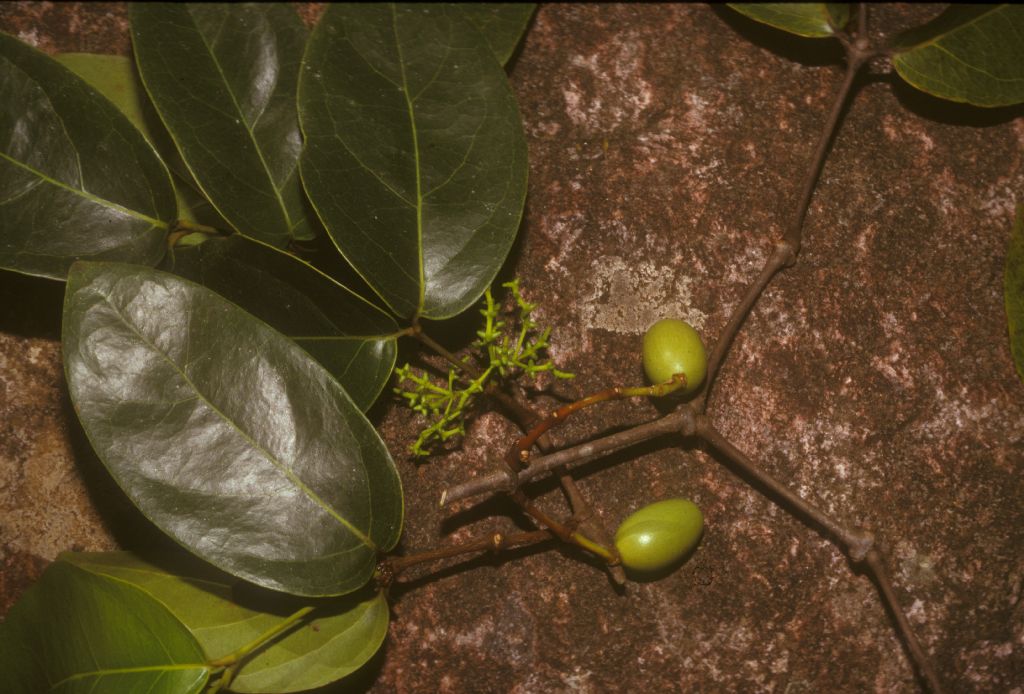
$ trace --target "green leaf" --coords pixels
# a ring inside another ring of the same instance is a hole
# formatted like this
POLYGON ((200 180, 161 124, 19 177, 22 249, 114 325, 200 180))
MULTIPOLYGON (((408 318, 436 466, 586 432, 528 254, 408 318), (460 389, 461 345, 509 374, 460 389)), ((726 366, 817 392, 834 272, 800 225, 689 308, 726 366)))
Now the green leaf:
POLYGON ((225 238, 214 238, 194 247, 174 249, 165 260, 164 269, 208 287, 241 307, 292 339, 325 367, 344 387, 355 403, 364 411, 376 400, 391 374, 395 363, 397 326, 390 316, 298 258, 240 235, 225 238))
MULTIPOLYGON (((319 687, 347 676, 365 663, 378 650, 386 635, 389 621, 389 609, 382 591, 369 596, 358 594, 320 606, 314 613, 314 617, 270 644, 245 661, 231 685, 231 690, 237 692, 291 692, 319 687)), ((233 578, 193 559, 173 557, 173 574, 126 552, 64 554, 61 558, 93 573, 113 577, 137 587, 167 607, 194 635, 208 656, 218 658, 237 651, 274 627, 299 606, 263 611, 239 604, 233 596, 233 578)))
POLYGON ((301 595, 337 595, 357 590, 372 577, 378 552, 392 548, 400 533, 403 509, 400 480, 383 442, 337 381, 293 342, 210 290, 164 272, 123 264, 79 263, 70 272, 63 320, 63 355, 72 403, 97 454, 128 496, 161 529, 191 551, 228 572, 269 588, 301 595))
POLYGON ((180 175, 172 168, 172 180, 174 184, 180 219, 217 229, 227 230, 231 229, 231 225, 227 222, 195 186, 190 174, 185 169, 180 175))
POLYGON ((494 54, 502 65, 506 64, 514 52, 522 37, 536 6, 534 3, 459 3, 455 7, 462 13, 463 17, 472 23, 483 35, 494 54))
POLYGON ((295 108, 295 89, 306 31, 293 9, 285 4, 192 4, 138 3, 131 6, 132 36, 136 59, 144 86, 201 190, 219 212, 237 230, 276 246, 284 246, 290 239, 311 239, 314 234, 298 176, 298 160, 302 147, 295 108))
POLYGON ((1011 353, 1019 376, 1024 382, 1024 204, 1017 205, 1016 218, 1007 250, 1004 275, 1004 298, 1008 324, 1011 353))
POLYGON ((525 139, 515 100, 504 73, 480 33, 452 6, 360 4, 329 6, 309 41, 299 86, 300 119, 307 142, 301 164, 304 186, 333 240, 348 260, 398 316, 446 319, 473 305, 493 279, 509 251, 519 225, 525 197, 527 167, 525 139))
POLYGON ((144 115, 141 86, 138 82, 131 60, 125 56, 72 52, 55 55, 54 59, 79 76, 116 106, 152 144, 154 139, 144 115))
POLYGON ((71 264, 79 258, 109 259, 155 265, 163 255, 168 224, 175 218, 175 203, 168 172, 145 139, 111 103, 55 60, 7 35, 0 34, 0 268, 63 280, 71 264))
POLYGON ((834 36, 837 29, 843 28, 851 18, 849 4, 814 3, 728 3, 729 7, 754 20, 803 37, 821 38, 834 36))
POLYGON ((4 679, 4 691, 13 694, 37 694, 50 691, 65 694, 123 694, 127 692, 146 692, 150 694, 190 694, 202 691, 211 671, 195 638, 163 605, 129 584, 82 570, 60 560, 49 567, 36 585, 29 589, 0 626, 0 666, 4 679))
POLYGON ((928 24, 906 32, 897 39, 892 62, 899 75, 916 88, 945 99, 986 107, 1004 106, 1024 102, 1024 5, 953 5, 928 24))
POLYGON ((122 112, 153 146, 171 170, 175 196, 177 203, 177 217, 217 228, 231 228, 195 189, 195 185, 166 132, 159 123, 146 97, 131 60, 123 56, 85 53, 65 53, 56 55, 55 59, 83 79, 91 86, 108 99, 122 112))

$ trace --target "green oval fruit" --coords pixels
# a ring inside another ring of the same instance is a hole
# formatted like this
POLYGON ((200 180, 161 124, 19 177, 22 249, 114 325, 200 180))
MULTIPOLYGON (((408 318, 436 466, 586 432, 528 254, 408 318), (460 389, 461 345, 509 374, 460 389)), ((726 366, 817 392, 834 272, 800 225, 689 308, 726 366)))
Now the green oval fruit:
POLYGON ((686 499, 678 498, 653 503, 638 510, 624 520, 616 532, 614 544, 625 567, 640 572, 655 572, 670 566, 682 558, 694 548, 701 537, 703 526, 703 516, 696 504, 686 499))
POLYGON ((686 394, 693 393, 699 388, 705 377, 707 368, 707 359, 703 343, 697 331, 686 322, 676 319, 663 319, 652 325, 645 334, 643 342, 643 364, 648 379, 654 384, 664 383, 680 372, 686 375, 687 386, 681 391, 686 394))

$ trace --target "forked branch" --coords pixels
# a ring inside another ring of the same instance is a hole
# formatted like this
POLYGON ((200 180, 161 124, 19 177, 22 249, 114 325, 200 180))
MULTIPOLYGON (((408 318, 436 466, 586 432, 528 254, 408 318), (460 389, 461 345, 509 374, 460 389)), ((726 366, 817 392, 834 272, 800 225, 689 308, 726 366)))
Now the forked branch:
POLYGON ((783 236, 756 279, 747 289, 719 337, 709 357, 707 374, 703 387, 696 400, 698 411, 705 411, 709 394, 722 362, 738 331, 766 287, 778 271, 793 264, 796 260, 802 246, 802 231, 811 200, 825 162, 830 144, 836 134, 841 116, 852 94, 852 90, 857 74, 879 51, 868 45, 863 32, 865 9, 860 7, 861 34, 855 40, 842 42, 846 51, 847 64, 843 81, 836 94, 830 113, 823 126, 809 167, 802 182, 798 203, 783 236))
POLYGON ((768 490, 768 496, 837 543, 853 564, 863 566, 876 585, 884 604, 891 613, 914 666, 929 689, 937 693, 943 691, 934 666, 916 638, 905 615, 898 604, 893 587, 871 533, 859 528, 849 528, 806 501, 760 468, 715 429, 705 414, 710 389, 732 342, 746 318, 774 276, 782 269, 794 263, 801 248, 804 222, 831 143, 837 131, 843 111, 850 99, 858 72, 873 58, 885 52, 871 45, 867 32, 866 7, 861 3, 858 14, 858 28, 854 37, 838 34, 846 54, 846 71, 818 140, 812 159, 801 186, 798 203, 781 240, 733 312, 710 356, 705 383, 697 398, 691 403, 660 419, 577 446, 531 459, 528 450, 540 435, 556 422, 561 414, 557 412, 517 442, 506 461, 511 468, 446 490, 441 499, 441 506, 477 495, 502 491, 518 493, 522 484, 552 469, 565 470, 634 444, 669 433, 695 435, 708 443, 736 468, 768 490), (517 471, 516 462, 529 465, 517 471))

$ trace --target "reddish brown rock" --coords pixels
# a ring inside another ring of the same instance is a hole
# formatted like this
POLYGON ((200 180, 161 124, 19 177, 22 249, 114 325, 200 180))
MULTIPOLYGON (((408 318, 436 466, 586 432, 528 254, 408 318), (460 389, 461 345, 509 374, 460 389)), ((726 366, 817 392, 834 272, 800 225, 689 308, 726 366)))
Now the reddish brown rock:
MULTIPOLYGON (((800 261, 773 282, 734 345, 710 402, 713 420, 734 442, 807 499, 844 521, 865 526, 882 541, 901 603, 950 691, 1019 692, 1024 676, 1024 481, 1024 388, 1010 363, 1002 301, 1002 267, 1014 205, 1024 190, 1024 120, 1021 109, 977 111, 918 95, 885 73, 865 80, 848 111, 811 206, 800 261)), ((652 321, 669 314, 691 321, 711 344, 791 215, 804 168, 842 72, 826 43, 787 39, 718 8, 689 5, 543 5, 511 72, 531 148, 531 189, 521 239, 503 277, 519 276, 543 323, 554 327, 554 356, 579 377, 559 389, 575 396, 612 384, 640 382, 640 333, 652 321)), ((708 530, 696 555, 671 577, 615 593, 600 569, 571 551, 519 551, 505 561, 477 560, 397 592, 387 649, 358 678, 359 685, 378 692, 916 691, 912 668, 870 581, 852 571, 836 547, 736 477, 703 449, 664 439, 583 469, 580 484, 609 525, 651 500, 685 494, 703 507, 708 530)), ((78 477, 99 478, 94 460, 69 445, 55 332, 24 329, 24 320, 4 314, 0 337, 0 491, 5 599, 61 549, 110 545, 89 493, 78 477), (19 493, 27 474, 68 496, 49 500, 19 493)), ((478 418, 463 449, 418 466, 401 453, 417 426, 411 414, 385 405, 374 410, 402 469, 407 496, 406 552, 489 530, 514 528, 503 500, 456 513, 440 512, 436 500, 446 486, 490 470, 513 430, 494 415, 478 418)), ((0 7, 0 27, 46 50, 128 50, 123 6, 25 4, 0 7)), ((658 414, 648 402, 619 402, 571 420, 558 435, 568 442, 658 414)), ((873 24, 891 33, 935 9, 876 8, 873 24)), ((455 348, 471 339, 472 319, 441 335, 455 348)), ((4 280, 4 305, 31 288, 4 280)), ((563 508, 551 485, 539 486, 550 509, 563 508)))

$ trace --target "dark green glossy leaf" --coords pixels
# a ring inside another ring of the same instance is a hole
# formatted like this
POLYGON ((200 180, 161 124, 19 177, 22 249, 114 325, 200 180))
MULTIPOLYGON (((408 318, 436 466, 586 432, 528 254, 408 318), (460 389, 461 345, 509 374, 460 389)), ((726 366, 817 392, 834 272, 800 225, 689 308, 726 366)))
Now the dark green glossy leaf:
POLYGON ((124 264, 80 263, 71 268, 64 310, 63 351, 70 396, 84 428, 101 459, 135 504, 165 532, 202 558, 235 575, 266 587, 301 595, 335 595, 355 591, 372 577, 377 552, 389 550, 398 539, 403 514, 400 480, 383 442, 343 389, 319 364, 290 340, 210 290, 164 272, 124 264))
POLYGON ((144 115, 141 87, 137 80, 131 60, 125 56, 73 52, 54 55, 55 59, 80 77, 114 104, 152 144, 154 139, 146 121, 144 115))
POLYGON ((896 42, 892 63, 901 77, 916 88, 942 98, 987 107, 1003 106, 1024 102, 1024 5, 980 5, 953 5, 929 23, 901 35, 896 42))
POLYGON ((176 217, 174 196, 167 171, 145 139, 111 103, 56 61, 9 36, 0 33, 0 268, 63 280, 71 264, 79 258, 112 259, 155 265, 163 255, 168 224, 176 217))
POLYGON ((451 5, 330 5, 309 41, 299 88, 300 119, 307 142, 301 165, 304 184, 326 228, 343 254, 397 315, 447 318, 471 306, 493 279, 509 251, 520 223, 526 188, 526 145, 515 100, 504 74, 480 33, 451 5))
POLYGON ((38 583, 27 591, 0 626, 0 670, 3 674, 3 691, 13 694, 40 694, 47 691, 65 694, 123 694, 127 692, 146 692, 150 694, 192 694, 203 689, 210 673, 205 657, 194 637, 165 607, 144 592, 124 582, 91 573, 59 560, 48 568, 38 583))
POLYGON ((180 176, 176 170, 172 169, 172 180, 175 186, 175 193, 179 209, 179 217, 184 220, 222 230, 231 230, 231 226, 195 186, 190 174, 185 169, 180 176))
POLYGON ((297 258, 240 235, 225 238, 215 238, 194 247, 174 249, 165 260, 165 269, 210 288, 291 338, 317 360, 341 383, 357 405, 365 411, 376 399, 390 376, 395 363, 397 326, 390 316, 297 258))
POLYGON ((141 78, 157 110, 201 190, 225 219, 240 231, 278 247, 293 239, 309 239, 314 234, 298 177, 298 159, 302 146, 295 110, 295 89, 306 31, 293 9, 285 4, 192 4, 136 3, 131 10, 133 44, 141 78))
POLYGON ((456 7, 484 36, 494 54, 503 65, 507 63, 520 41, 536 6, 534 3, 459 3, 456 7))
MULTIPOLYGON (((237 692, 294 692, 321 686, 346 676, 361 666, 377 651, 386 635, 389 621, 389 609, 382 592, 367 596, 361 594, 320 606, 312 618, 247 659, 232 682, 231 690, 237 692)), ((238 604, 233 595, 233 578, 195 560, 173 558, 174 574, 126 552, 64 554, 61 558, 91 572, 116 578, 138 587, 168 608, 193 634, 209 657, 220 658, 252 642, 278 624, 297 607, 262 611, 238 604)))
POLYGON ((217 228, 231 228, 206 200, 195 189, 191 177, 177 153, 166 132, 158 122, 154 123, 155 115, 145 96, 131 60, 122 56, 84 53, 66 53, 55 56, 56 60, 71 70, 118 107, 154 147, 171 170, 177 206, 177 217, 217 228))
POLYGON ((1024 382, 1024 205, 1018 205, 1016 219, 1008 246, 1004 274, 1004 298, 1008 324, 1011 353, 1019 376, 1024 382))
POLYGON ((813 38, 821 38, 834 36, 836 30, 845 26, 850 17, 849 4, 805 3, 729 3, 729 7, 754 20, 797 35, 813 38))

